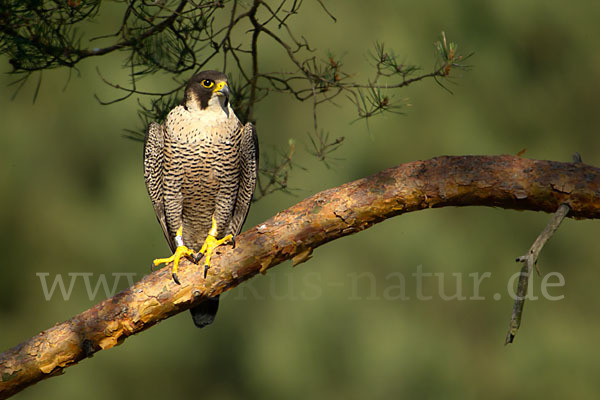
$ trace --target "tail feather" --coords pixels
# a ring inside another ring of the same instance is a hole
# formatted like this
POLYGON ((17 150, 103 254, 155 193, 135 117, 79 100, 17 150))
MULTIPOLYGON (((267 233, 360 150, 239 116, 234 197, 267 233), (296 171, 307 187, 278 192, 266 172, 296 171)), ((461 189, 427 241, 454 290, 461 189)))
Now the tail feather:
POLYGON ((194 323, 198 328, 202 328, 213 323, 218 310, 219 302, 219 296, 217 296, 208 299, 197 306, 190 309, 194 323))

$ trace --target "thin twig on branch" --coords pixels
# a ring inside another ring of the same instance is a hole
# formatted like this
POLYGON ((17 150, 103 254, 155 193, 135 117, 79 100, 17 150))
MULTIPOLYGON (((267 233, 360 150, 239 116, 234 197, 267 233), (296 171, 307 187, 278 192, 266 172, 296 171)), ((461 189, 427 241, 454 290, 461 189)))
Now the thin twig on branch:
POLYGON ((546 243, 552 236, 570 211, 569 205, 562 203, 551 220, 541 233, 538 236, 526 254, 517 258, 516 261, 524 263, 520 275, 517 287, 517 291, 508 332, 505 341, 505 345, 513 342, 520 325, 528 287, 529 277, 535 266, 538 275, 542 276, 540 270, 537 264, 538 257, 542 249, 546 243))
POLYGON ((315 194, 240 235, 235 249, 224 247, 213 258, 213 267, 207 279, 203 279, 203 269, 187 262, 180 264, 180 285, 175 284, 170 277, 170 266, 148 275, 131 287, 64 322, 50 328, 0 355, 0 400, 5 398, 43 379, 61 374, 63 370, 100 350, 109 348, 169 317, 188 309, 209 297, 227 291, 253 276, 289 259, 296 264, 306 261, 314 248, 341 237, 355 233, 393 216, 423 209, 450 206, 490 206, 511 209, 553 212, 563 203, 569 205, 571 218, 600 218, 600 169, 580 163, 565 163, 534 160, 505 155, 501 156, 470 156, 440 157, 425 161, 411 162, 344 185, 315 194))

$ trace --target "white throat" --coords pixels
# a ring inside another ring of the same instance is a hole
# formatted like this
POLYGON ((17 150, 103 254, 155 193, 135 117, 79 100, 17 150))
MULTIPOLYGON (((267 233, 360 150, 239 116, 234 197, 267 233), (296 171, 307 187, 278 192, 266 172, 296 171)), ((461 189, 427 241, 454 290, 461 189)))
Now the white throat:
POLYGON ((191 92, 185 106, 189 111, 194 112, 199 112, 206 113, 215 114, 215 117, 220 114, 226 119, 227 119, 232 111, 232 110, 228 101, 226 106, 226 100, 225 96, 212 96, 209 100, 208 105, 205 109, 201 109, 200 102, 197 97, 195 93, 191 92))
POLYGON ((224 96, 212 96, 208 103, 208 106, 205 111, 210 110, 210 112, 219 113, 221 112, 225 114, 228 119, 231 109, 228 102, 224 96), (225 103, 227 102, 227 106, 225 103))

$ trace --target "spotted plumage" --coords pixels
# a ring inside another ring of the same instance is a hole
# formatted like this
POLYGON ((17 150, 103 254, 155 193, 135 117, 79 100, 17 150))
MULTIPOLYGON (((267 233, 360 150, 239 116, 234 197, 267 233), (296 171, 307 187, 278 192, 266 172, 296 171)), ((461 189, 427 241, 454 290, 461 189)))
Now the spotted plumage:
MULTIPOLYGON (((163 124, 151 123, 147 130, 144 151, 144 173, 146 185, 159 222, 174 255, 170 258, 155 260, 155 264, 174 261, 173 276, 177 283, 177 266, 180 256, 189 256, 206 248, 206 265, 209 266, 212 248, 240 232, 248 211, 255 186, 258 164, 258 145, 255 130, 251 123, 242 125, 231 108, 226 75, 216 71, 204 71, 192 77, 186 86, 184 102, 171 110, 163 124)), ((218 297, 212 301, 203 303, 192 311, 196 325, 201 327, 212 323, 218 304, 218 297)))

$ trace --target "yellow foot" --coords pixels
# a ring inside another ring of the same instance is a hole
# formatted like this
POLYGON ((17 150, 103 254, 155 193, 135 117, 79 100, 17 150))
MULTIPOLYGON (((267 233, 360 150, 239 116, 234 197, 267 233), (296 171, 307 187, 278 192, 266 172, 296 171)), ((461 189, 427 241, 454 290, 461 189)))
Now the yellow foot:
POLYGON ((220 239, 216 239, 215 234, 216 236, 217 228, 216 221, 213 216, 212 221, 212 226, 206 239, 200 251, 197 255, 194 260, 197 264, 205 255, 204 270, 204 278, 206 278, 207 272, 210 267, 210 262, 212 254, 215 248, 223 244, 231 242, 234 248, 235 246, 235 241, 232 235, 230 234, 220 239))
POLYGON ((177 247, 173 255, 168 258, 164 258, 156 259, 152 262, 155 267, 163 263, 173 262, 172 275, 173 279, 175 283, 180 284, 177 274, 178 267, 180 259, 184 256, 188 256, 193 257, 193 251, 183 245, 177 247))
POLYGON ((210 262, 212 254, 215 248, 223 244, 230 242, 235 243, 232 235, 227 235, 221 239, 217 239, 213 236, 209 234, 206 239, 198 255, 196 256, 195 261, 198 262, 205 256, 204 269, 204 278, 206 278, 208 269, 211 267, 210 262))

